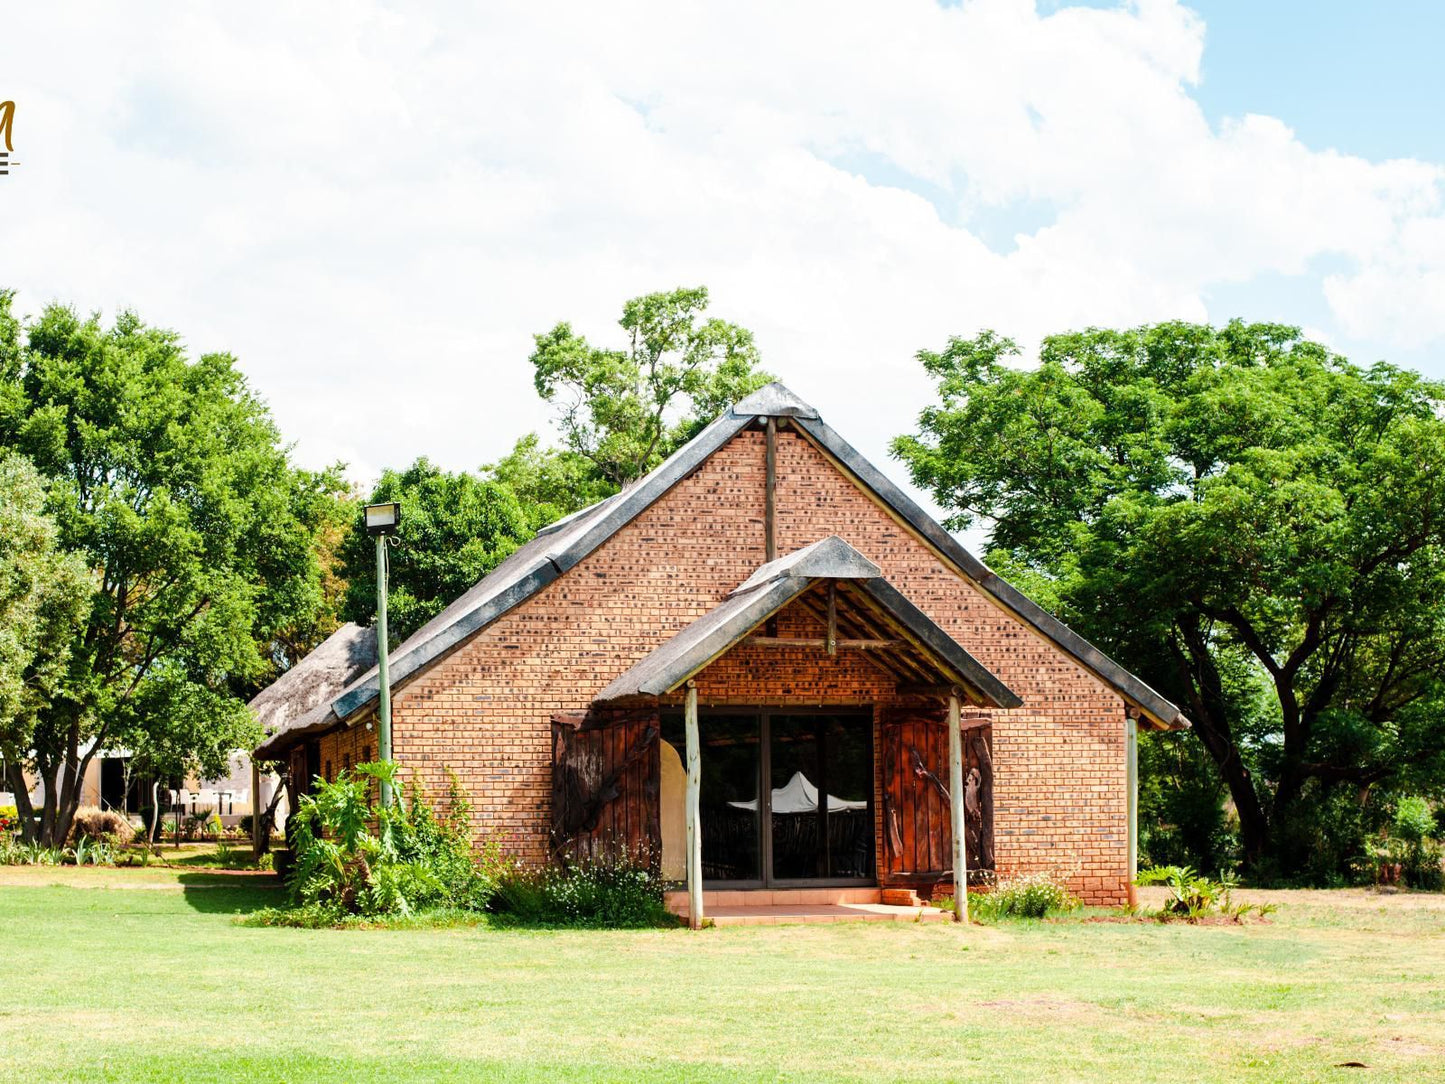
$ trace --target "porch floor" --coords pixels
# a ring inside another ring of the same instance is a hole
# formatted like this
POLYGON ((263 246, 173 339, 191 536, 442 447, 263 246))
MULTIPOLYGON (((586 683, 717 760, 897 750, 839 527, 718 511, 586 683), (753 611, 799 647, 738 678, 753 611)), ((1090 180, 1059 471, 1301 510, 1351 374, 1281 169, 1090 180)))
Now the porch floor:
MULTIPOLYGON (((857 921, 881 921, 926 922, 945 921, 951 917, 948 912, 933 907, 883 904, 879 889, 724 890, 703 892, 704 918, 718 926, 755 925, 810 924, 857 921)), ((683 918, 688 914, 687 892, 675 891, 665 894, 667 908, 683 918)))

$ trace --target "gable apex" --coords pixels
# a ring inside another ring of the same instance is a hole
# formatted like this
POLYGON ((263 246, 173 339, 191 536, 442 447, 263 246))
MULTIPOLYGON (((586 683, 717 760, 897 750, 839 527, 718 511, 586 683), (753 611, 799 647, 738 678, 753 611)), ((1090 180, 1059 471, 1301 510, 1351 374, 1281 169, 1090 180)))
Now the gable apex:
POLYGON ((763 565, 756 570, 739 586, 732 591, 730 595, 742 594, 783 577, 822 579, 873 579, 881 576, 881 569, 838 535, 832 535, 790 554, 763 565))
POLYGON ((813 419, 819 418, 818 412, 779 381, 774 381, 759 389, 732 406, 730 413, 735 417, 795 417, 813 419))

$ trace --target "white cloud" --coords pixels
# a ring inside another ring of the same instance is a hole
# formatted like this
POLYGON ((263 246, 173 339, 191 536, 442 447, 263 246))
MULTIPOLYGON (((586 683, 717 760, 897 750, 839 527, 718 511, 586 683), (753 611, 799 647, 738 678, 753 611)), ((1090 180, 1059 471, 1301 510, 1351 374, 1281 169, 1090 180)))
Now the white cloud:
POLYGON ((1183 6, 1158 0, 1119 10, 1067 9, 1043 18, 1027 1, 783 4, 496 5, 479 14, 459 5, 308 4, 287 8, 40 4, 10 14, 0 52, 3 92, 16 100, 17 171, 0 182, 0 283, 17 285, 30 312, 52 297, 110 310, 123 303, 184 332, 193 348, 235 351, 307 462, 346 458, 360 476, 425 453, 451 466, 476 466, 546 419, 526 366, 531 334, 562 318, 605 340, 625 297, 682 283, 710 285, 716 313, 754 328, 768 364, 876 459, 928 394, 912 352, 988 325, 1026 340, 1073 326, 1208 316, 1210 284, 1305 273, 1318 256, 1342 257, 1351 269, 1318 284, 1348 334, 1416 346, 1445 338, 1445 237, 1439 164, 1370 161, 1304 147, 1281 119, 1250 115, 1212 128, 1191 95, 1205 44, 1203 24, 1183 6), (967 224, 1025 203, 1045 214, 1011 246, 992 250, 967 224))

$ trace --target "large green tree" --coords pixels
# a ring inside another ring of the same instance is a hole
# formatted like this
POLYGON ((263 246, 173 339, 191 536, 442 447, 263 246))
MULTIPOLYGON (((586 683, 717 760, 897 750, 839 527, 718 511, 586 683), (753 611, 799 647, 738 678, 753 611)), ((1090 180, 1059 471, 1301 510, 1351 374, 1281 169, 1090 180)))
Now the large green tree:
POLYGON ((918 431, 893 444, 915 479, 952 513, 950 527, 988 524, 996 562, 1007 573, 1045 580, 1059 614, 1184 705, 1237 810, 1246 860, 1286 874, 1321 874, 1319 854, 1342 864, 1350 842, 1329 838, 1342 809, 1360 812, 1379 789, 1440 786, 1445 769, 1445 388, 1387 363, 1361 368, 1287 327, 1234 322, 1222 329, 1175 322, 1125 331, 1093 330, 1047 338, 1036 369, 1015 366, 1016 345, 989 332, 918 355, 940 395, 920 416, 918 431))
MULTIPOLYGON (((494 568, 499 562, 536 532, 527 512, 509 487, 466 472, 446 472, 422 457, 405 471, 386 471, 372 492, 370 503, 399 502, 402 508, 401 526, 389 551, 388 632, 393 643, 404 639, 494 568)), ((346 614, 349 619, 368 624, 376 613, 376 541, 366 534, 358 518, 342 545, 343 569, 347 582, 346 614)))
POLYGON ((593 464, 599 478, 616 489, 642 476, 734 402, 773 379, 758 367, 758 356, 751 331, 717 318, 702 318, 708 305, 708 290, 698 287, 649 294, 626 301, 620 323, 628 341, 622 349, 595 347, 564 322, 537 336, 531 360, 537 393, 558 408, 557 422, 567 449, 593 464))
POLYGON ((66 676, 38 712, 24 766, 45 783, 38 835, 54 845, 67 836, 86 766, 101 749, 164 747, 174 754, 168 762, 206 777, 224 771, 229 752, 258 738, 253 720, 234 690, 257 683, 275 663, 268 655, 278 634, 321 607, 320 575, 314 549, 318 504, 315 493, 336 488, 294 468, 264 405, 253 395, 229 354, 207 354, 190 361, 178 337, 123 312, 110 327, 55 304, 23 330, 10 315, 10 295, 0 294, 0 443, 28 456, 48 482, 48 508, 57 525, 61 546, 85 562, 94 580, 84 619, 72 640, 66 676))
POLYGON ((22 770, 33 744, 37 718, 66 677, 73 637, 84 618, 91 591, 88 570, 82 560, 59 549, 59 530, 53 519, 45 513, 46 493, 42 478, 25 457, 0 450, 0 606, 0 756, 6 769, 0 783, 17 794, 17 804, 28 817, 30 810, 22 770))
POLYGON ((509 455, 482 468, 483 479, 508 487, 515 495, 534 531, 564 516, 603 499, 616 491, 616 486, 601 477, 593 461, 571 450, 544 447, 536 433, 530 433, 518 439, 509 455))

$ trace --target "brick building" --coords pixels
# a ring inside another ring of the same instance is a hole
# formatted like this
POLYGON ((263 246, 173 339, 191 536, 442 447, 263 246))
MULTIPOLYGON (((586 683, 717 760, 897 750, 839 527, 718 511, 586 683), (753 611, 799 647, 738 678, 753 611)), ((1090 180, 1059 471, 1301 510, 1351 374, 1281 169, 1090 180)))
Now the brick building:
MULTIPOLYGON (((671 878, 689 874, 686 706, 694 699, 700 882, 713 889, 909 886, 926 894, 953 876, 951 809, 961 803, 969 876, 1051 869, 1067 873, 1076 892, 1092 903, 1119 903, 1126 896, 1129 864, 1128 767, 1132 728, 1188 726, 1175 707, 997 577, 785 388, 775 383, 736 405, 646 477, 615 496, 550 526, 400 646, 391 657, 394 757, 436 787, 454 770, 471 795, 476 832, 534 863, 626 848, 654 855, 671 878), (947 722, 952 698, 962 740, 951 744, 947 722), (950 747, 958 749, 961 773, 951 778, 950 747)), ((371 755, 378 680, 371 667, 332 700, 282 725, 257 751, 258 757, 290 760, 294 781, 332 775, 371 755)))

